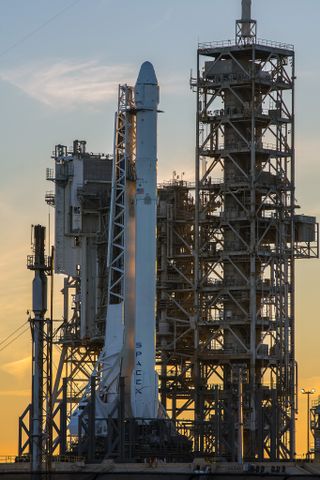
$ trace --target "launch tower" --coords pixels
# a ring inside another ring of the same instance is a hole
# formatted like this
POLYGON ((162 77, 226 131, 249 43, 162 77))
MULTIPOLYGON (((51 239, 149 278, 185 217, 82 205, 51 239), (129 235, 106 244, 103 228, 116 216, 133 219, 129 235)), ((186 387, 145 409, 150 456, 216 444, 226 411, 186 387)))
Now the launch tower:
POLYGON ((318 257, 318 228, 315 218, 296 213, 295 189, 294 50, 291 45, 257 39, 257 24, 251 17, 251 0, 242 0, 242 19, 236 21, 236 41, 199 43, 197 54, 197 76, 190 81, 197 98, 195 187, 178 181, 160 191, 159 252, 159 326, 158 339, 162 402, 173 417, 185 425, 193 439, 195 452, 234 461, 275 460, 289 460, 294 458, 295 450, 296 379, 294 309, 294 265, 297 258, 318 257))
MULTIPOLYGON (((190 183, 178 178, 159 186, 156 200, 156 155, 157 81, 151 64, 145 63, 135 88, 124 85, 119 87, 118 109, 115 120, 114 157, 86 153, 85 141, 75 141, 72 150, 59 144, 54 151, 55 171, 48 170, 48 179, 55 183, 55 193, 46 197, 55 208, 55 272, 65 274, 63 322, 49 337, 60 349, 60 359, 50 393, 52 427, 48 453, 75 454, 92 462, 107 458, 136 461, 157 455, 168 461, 190 461, 192 457, 241 462, 293 460, 295 455, 295 427, 297 380, 295 353, 295 259, 319 257, 318 225, 314 217, 297 214, 295 195, 295 60, 293 46, 257 38, 257 24, 251 17, 251 0, 242 0, 242 18, 236 22, 236 41, 201 43, 197 48, 197 75, 191 78, 191 86, 196 95, 196 138, 195 181, 190 183), (157 303, 155 308, 155 267, 157 271, 157 303), (155 356, 159 383, 159 404, 157 378, 154 374, 155 356)), ((29 454, 31 444, 39 445, 40 434, 26 426, 32 408, 28 407, 20 419, 20 456, 29 454)))

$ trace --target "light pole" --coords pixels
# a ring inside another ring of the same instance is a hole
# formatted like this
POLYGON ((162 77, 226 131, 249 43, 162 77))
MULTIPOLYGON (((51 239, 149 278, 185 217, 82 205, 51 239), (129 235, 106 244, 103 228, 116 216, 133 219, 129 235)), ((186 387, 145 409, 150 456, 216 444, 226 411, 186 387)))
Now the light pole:
POLYGON ((303 387, 301 390, 301 393, 307 395, 307 458, 309 458, 310 452, 310 395, 314 394, 316 389, 306 390, 303 387))

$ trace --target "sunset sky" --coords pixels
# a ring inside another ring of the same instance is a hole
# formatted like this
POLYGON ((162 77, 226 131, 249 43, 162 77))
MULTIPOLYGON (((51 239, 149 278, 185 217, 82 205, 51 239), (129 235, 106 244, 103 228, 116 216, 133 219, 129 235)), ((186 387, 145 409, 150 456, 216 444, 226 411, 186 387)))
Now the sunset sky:
MULTIPOLYGON (((45 192, 53 188, 45 179, 45 169, 52 166, 51 153, 55 144, 71 145, 74 139, 87 139, 89 151, 111 153, 113 140, 113 114, 116 109, 117 83, 134 83, 141 63, 149 59, 155 66, 161 89, 161 109, 165 112, 159 118, 159 180, 171 178, 173 170, 186 172, 186 179, 193 178, 195 106, 195 97, 189 87, 190 70, 195 69, 197 41, 234 39, 234 20, 240 16, 241 0, 42 0, 1 0, 0 31, 0 153, 1 157, 0 196, 0 304, 0 454, 17 454, 17 418, 29 401, 31 338, 29 330, 6 349, 5 337, 27 320, 26 312, 31 306, 31 288, 32 274, 25 269, 26 257, 30 250, 30 224, 47 224, 49 208, 44 201, 45 192)), ((297 144, 297 199, 303 213, 320 217, 320 111, 319 0, 253 0, 253 15, 258 21, 258 37, 295 44, 297 59, 296 110, 297 144)), ((316 260, 300 261, 296 271, 296 340, 300 387, 315 388, 320 396, 320 332, 319 293, 320 262, 316 260)), ((306 397, 299 400, 297 452, 301 454, 306 450, 306 397)))

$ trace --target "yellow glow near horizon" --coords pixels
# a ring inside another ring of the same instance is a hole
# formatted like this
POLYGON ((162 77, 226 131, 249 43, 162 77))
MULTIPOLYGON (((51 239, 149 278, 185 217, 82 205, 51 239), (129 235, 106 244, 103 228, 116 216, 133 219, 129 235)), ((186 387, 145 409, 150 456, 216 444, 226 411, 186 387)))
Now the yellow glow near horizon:
MULTIPOLYGON (((10 347, 0 353, 0 423, 2 427, 0 431, 0 455, 16 455, 18 438, 18 418, 30 401, 31 369, 31 335, 28 331, 10 347)), ((1 310, 2 320, 0 324, 0 341, 26 319, 26 311, 31 302, 31 288, 32 274, 25 269, 25 255, 28 251, 28 244, 19 250, 15 250, 17 254, 17 260, 13 262, 13 269, 10 275, 11 281, 7 282, 2 278, 0 285, 1 297, 1 310), (11 322, 6 324, 5 319, 11 319, 11 322)), ((304 283, 303 291, 307 291, 306 298, 299 298, 297 312, 297 343, 299 352, 300 368, 299 384, 301 388, 317 390, 311 397, 311 401, 317 399, 320 394, 320 374, 308 377, 303 374, 304 366, 310 367, 315 358, 307 345, 301 345, 299 338, 304 327, 303 316, 301 319, 301 311, 312 311, 312 307, 316 309, 316 297, 307 310, 306 304, 310 299, 308 289, 312 282, 312 278, 302 278, 305 267, 302 261, 297 270, 297 284, 304 283)), ((306 453, 307 400, 299 389, 298 403, 299 411, 297 424, 296 451, 299 457, 306 453)), ((56 305, 58 306, 61 300, 57 294, 56 305)), ((311 443, 313 443, 312 436, 310 435, 311 443)), ((59 312, 57 307, 57 317, 59 312)))

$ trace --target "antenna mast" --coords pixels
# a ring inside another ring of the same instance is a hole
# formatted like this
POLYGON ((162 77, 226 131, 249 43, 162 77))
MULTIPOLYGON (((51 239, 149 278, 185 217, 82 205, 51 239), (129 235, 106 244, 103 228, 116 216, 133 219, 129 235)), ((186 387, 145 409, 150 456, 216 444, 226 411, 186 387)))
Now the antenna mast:
POLYGON ((236 20, 236 40, 237 44, 243 44, 243 45, 255 43, 256 39, 256 28, 257 24, 255 20, 252 20, 251 16, 251 12, 252 0, 242 0, 242 15, 241 20, 236 20))

